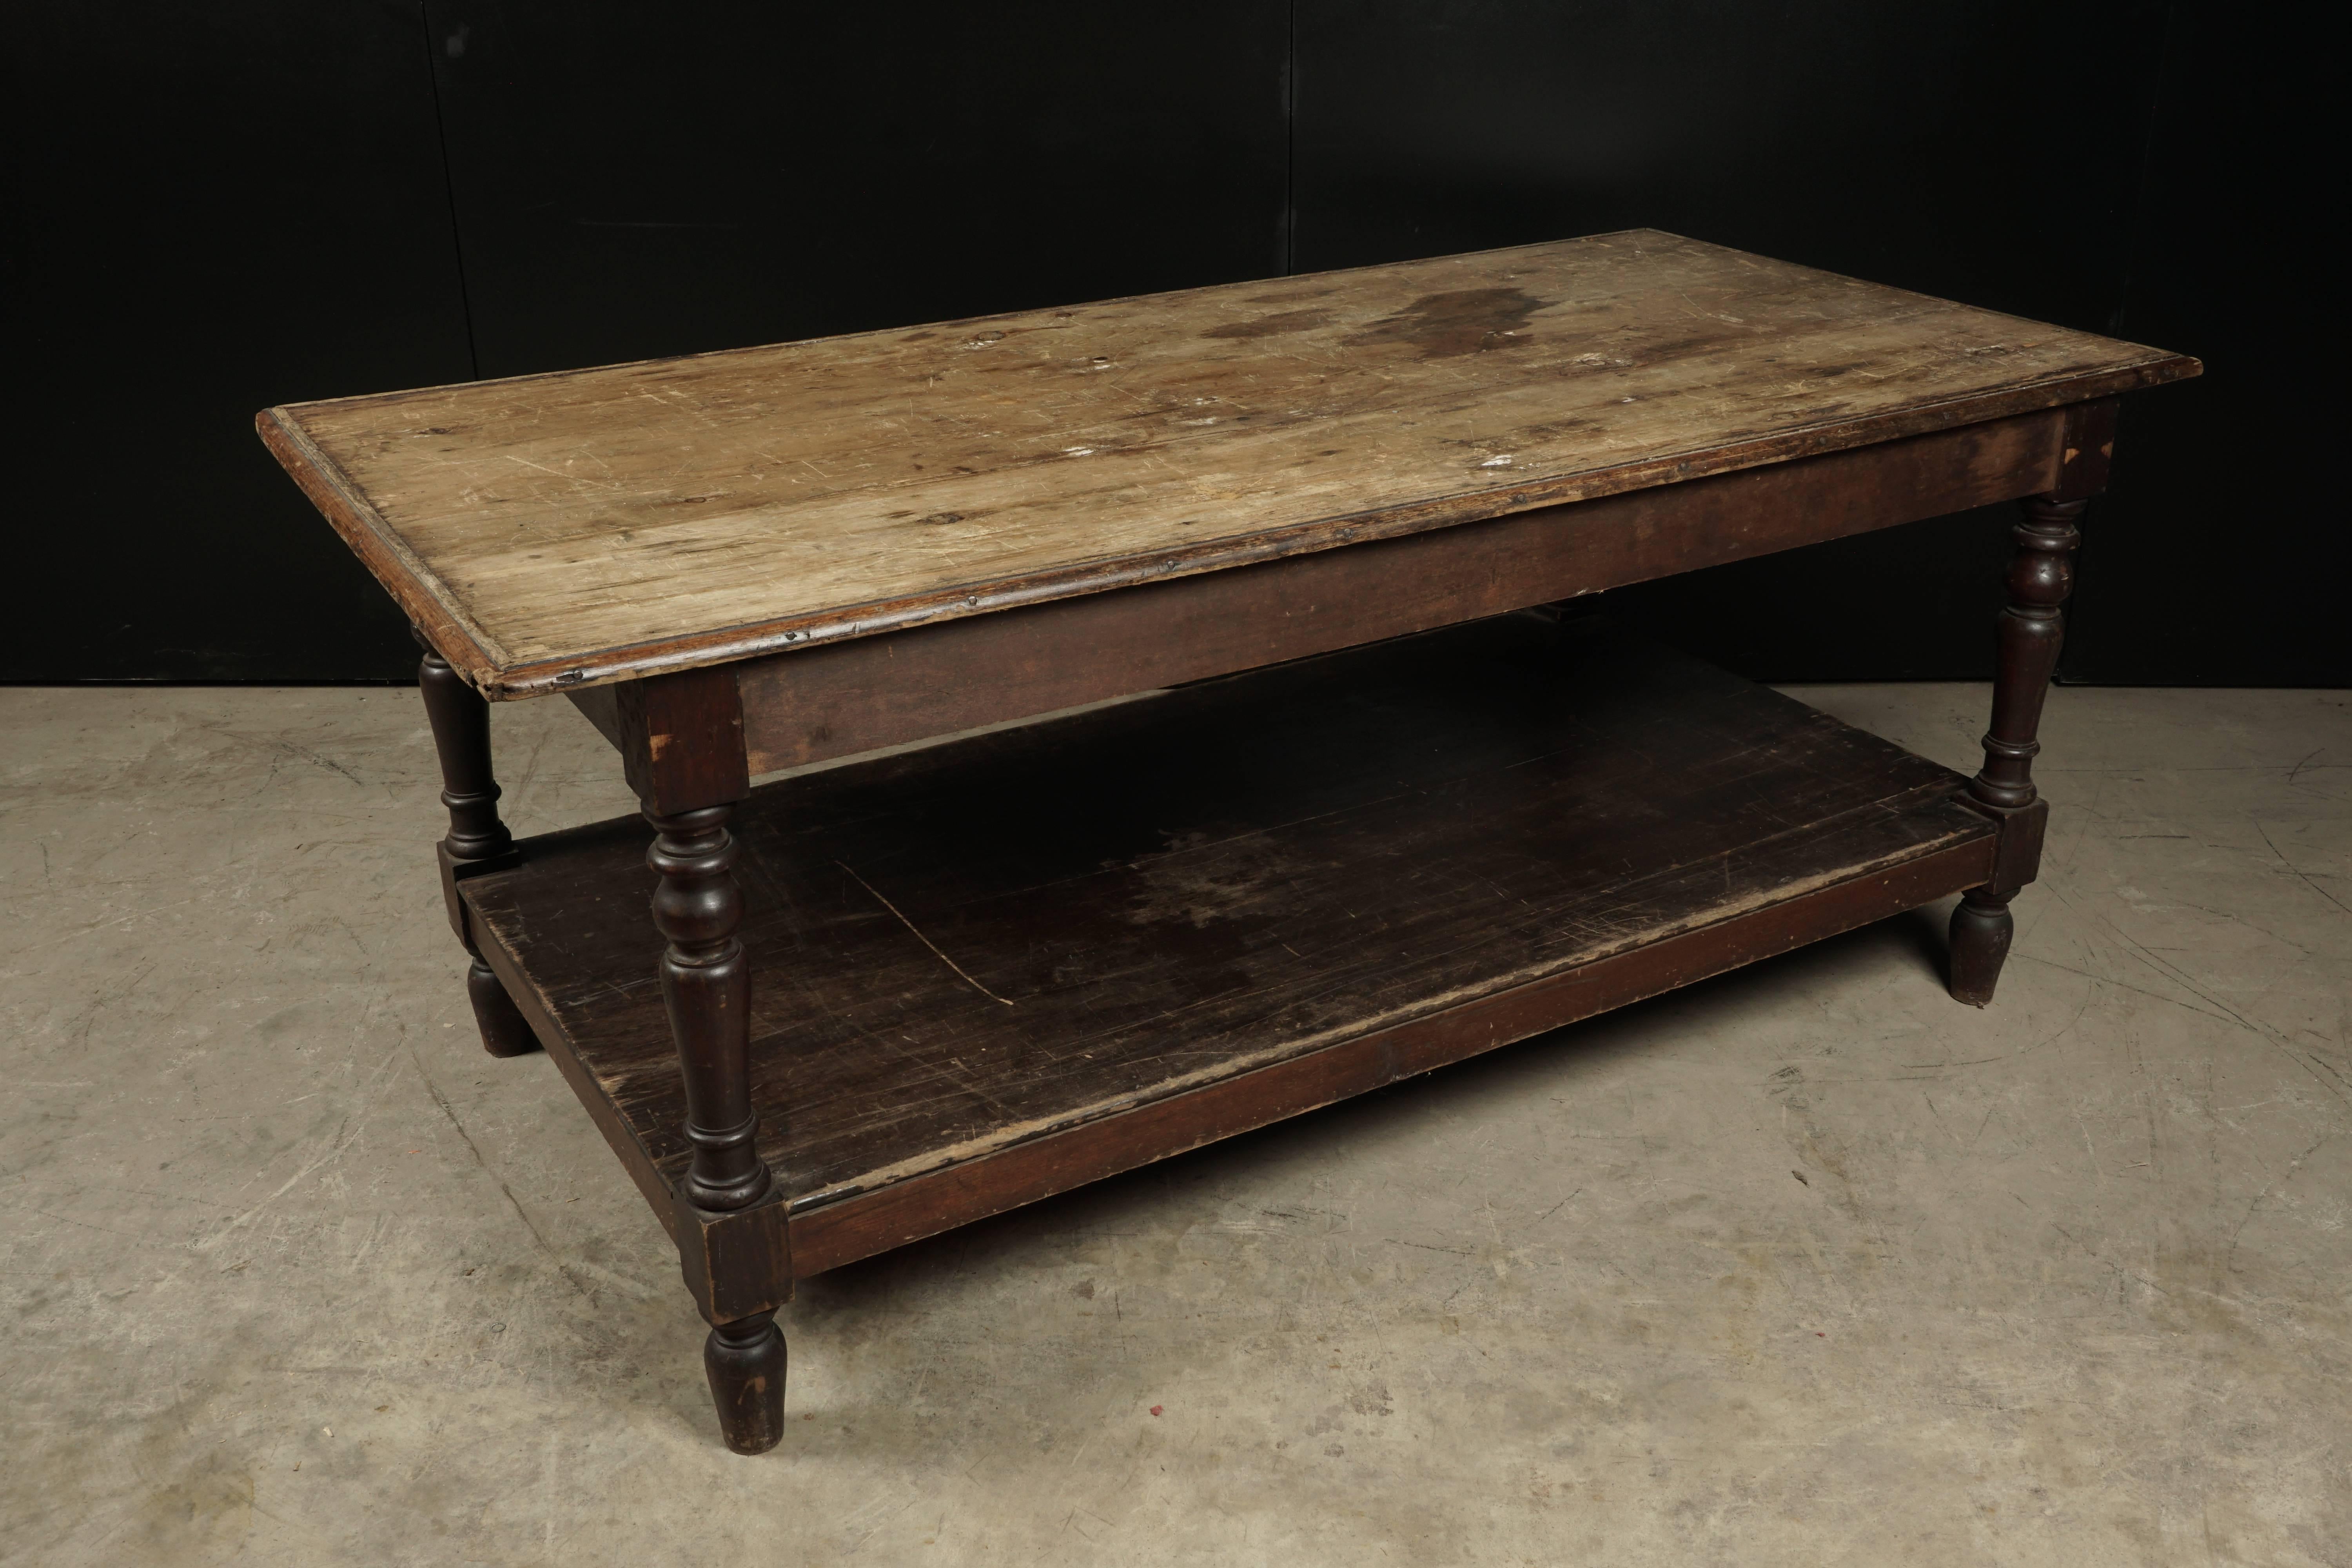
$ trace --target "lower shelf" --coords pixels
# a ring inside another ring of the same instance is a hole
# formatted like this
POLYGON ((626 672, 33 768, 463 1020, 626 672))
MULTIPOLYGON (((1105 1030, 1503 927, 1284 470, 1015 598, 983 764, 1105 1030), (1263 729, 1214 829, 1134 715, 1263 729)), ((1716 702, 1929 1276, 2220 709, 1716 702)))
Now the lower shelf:
MULTIPOLYGON (((788 1195, 794 1270, 803 1276, 1387 1083, 1980 884, 1990 874, 1995 828, 1961 801, 1962 777, 1789 700, 1668 651, 1515 616, 767 785, 737 809, 762 1152, 788 1195)), ((686 1159, 683 1099, 657 981, 645 825, 631 817, 524 841, 518 865, 460 884, 490 959, 666 1223, 686 1159)))

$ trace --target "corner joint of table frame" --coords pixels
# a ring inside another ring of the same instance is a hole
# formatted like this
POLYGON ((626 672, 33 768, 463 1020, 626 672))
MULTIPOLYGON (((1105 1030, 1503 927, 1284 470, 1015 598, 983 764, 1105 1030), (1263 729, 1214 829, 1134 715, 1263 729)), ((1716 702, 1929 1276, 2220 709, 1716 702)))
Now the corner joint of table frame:
POLYGON ((2110 397, 2070 405, 2065 410, 2058 467, 2049 498, 2060 501, 2084 500, 2103 492, 2107 487, 2116 434, 2120 399, 2110 397))
POLYGON ((630 785, 648 812, 669 814, 734 802, 748 795, 750 772, 745 744, 742 702, 733 666, 717 666, 642 678, 615 687, 613 710, 614 733, 630 785))
POLYGON ((2047 802, 2038 798, 2019 808, 1997 806, 1963 795, 1964 803, 1992 820, 1998 828, 1991 874, 1982 886, 1990 892, 2011 894, 2033 881, 2038 875, 2048 816, 2047 802))
POLYGON ((772 1191, 761 1201, 744 1209, 722 1212, 703 1209, 680 1197, 675 1200, 675 1232, 684 1279, 707 1321, 717 1325, 779 1309, 793 1299, 794 1283, 787 1205, 781 1191, 772 1191))

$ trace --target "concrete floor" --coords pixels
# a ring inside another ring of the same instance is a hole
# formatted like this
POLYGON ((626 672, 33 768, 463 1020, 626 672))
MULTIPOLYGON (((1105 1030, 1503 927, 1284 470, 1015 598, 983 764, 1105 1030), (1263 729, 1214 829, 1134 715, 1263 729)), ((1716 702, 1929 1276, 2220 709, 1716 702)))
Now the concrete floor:
MULTIPOLYGON (((817 1280, 791 1310, 790 1440, 759 1460, 721 1450, 700 1375, 698 1322, 662 1234, 544 1057, 493 1062, 475 1044, 427 846, 439 830, 432 752, 414 691, 19 689, 4 692, 5 1096, 0 1111, 0 1561, 30 1564, 847 1563, 2342 1564, 2352 1561, 2352 710, 2344 692, 2058 690, 2044 728, 2052 847, 1996 1005, 1981 1014, 1948 1002, 1932 970, 1939 916, 1902 920, 817 1280)), ((563 703, 497 713, 511 820, 528 831, 628 810, 604 746, 563 703)), ((1816 688, 1807 699, 1954 765, 1973 764, 1981 689, 1816 688)))

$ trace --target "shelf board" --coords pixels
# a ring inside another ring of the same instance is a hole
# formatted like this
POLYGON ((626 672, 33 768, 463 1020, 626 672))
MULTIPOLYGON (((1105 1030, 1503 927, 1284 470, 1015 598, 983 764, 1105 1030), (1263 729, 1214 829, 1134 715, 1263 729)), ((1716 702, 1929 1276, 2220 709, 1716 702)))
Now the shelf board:
MULTIPOLYGON (((1401 1078, 1983 882, 1990 869, 1994 826, 1962 802, 1960 776, 1776 694, 1656 647, 1519 615, 1186 688, 1143 700, 804 775, 760 789, 736 813, 753 990, 752 1071, 764 1154, 789 1195, 795 1268, 803 1275, 1401 1078)), ((665 1221, 686 1161, 682 1093, 657 982, 645 825, 629 817, 524 841, 518 864, 460 884, 490 957, 665 1221)))

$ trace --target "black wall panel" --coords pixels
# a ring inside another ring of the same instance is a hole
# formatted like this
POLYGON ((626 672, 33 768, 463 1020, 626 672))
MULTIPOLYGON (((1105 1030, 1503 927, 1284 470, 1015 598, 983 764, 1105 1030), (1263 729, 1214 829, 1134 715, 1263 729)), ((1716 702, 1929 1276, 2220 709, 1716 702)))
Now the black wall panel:
POLYGON ((2201 355, 2208 374, 2198 381, 2128 405, 2113 490, 2085 522, 2084 584, 2063 668, 2069 679, 2148 684, 2352 685, 2352 527, 2341 480, 2326 468, 2341 449, 2347 330, 2338 300, 2345 270, 2344 58, 2340 48, 2314 47, 2272 11, 2200 0, 2173 7, 2156 133, 2148 149, 2122 332, 2201 355))
POLYGON ((9 7, 5 243, 0 268, 14 396, 8 426, 7 615, 0 637, 0 676, 16 679, 323 679, 413 675, 415 657, 399 614, 257 441, 252 413, 274 402, 461 379, 471 372, 426 60, 415 5, 386 0, 243 0, 200 6, 65 0, 9 7))
POLYGON ((735 3, 653 11, 605 0, 428 0, 480 371, 494 375, 774 341, 1277 274, 1284 268, 1286 18, 1281 5, 1239 0, 1141 8, 1055 0, 1010 6, 929 4, 877 8, 735 3))

